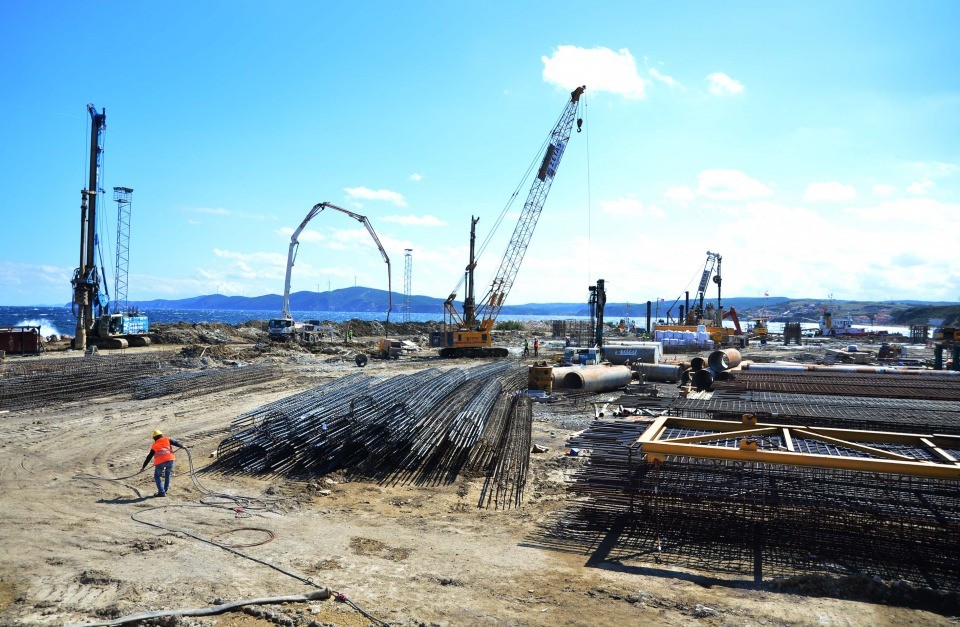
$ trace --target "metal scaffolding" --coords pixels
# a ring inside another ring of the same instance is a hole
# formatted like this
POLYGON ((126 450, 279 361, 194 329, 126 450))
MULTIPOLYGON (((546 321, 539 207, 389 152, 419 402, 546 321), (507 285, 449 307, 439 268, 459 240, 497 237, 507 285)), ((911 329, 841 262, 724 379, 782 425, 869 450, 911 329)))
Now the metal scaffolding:
POLYGON ((114 187, 114 198, 118 206, 116 256, 113 306, 111 308, 112 314, 128 310, 128 283, 131 207, 133 189, 125 187, 114 187))

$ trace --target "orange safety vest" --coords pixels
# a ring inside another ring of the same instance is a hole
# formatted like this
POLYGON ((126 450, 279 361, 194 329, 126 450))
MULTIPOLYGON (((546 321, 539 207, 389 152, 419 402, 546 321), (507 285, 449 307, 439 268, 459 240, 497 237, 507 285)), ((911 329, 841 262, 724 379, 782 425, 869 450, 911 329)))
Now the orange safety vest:
POLYGON ((154 465, 156 466, 168 461, 174 461, 175 459, 170 439, 166 437, 160 437, 151 445, 151 449, 154 453, 154 465))

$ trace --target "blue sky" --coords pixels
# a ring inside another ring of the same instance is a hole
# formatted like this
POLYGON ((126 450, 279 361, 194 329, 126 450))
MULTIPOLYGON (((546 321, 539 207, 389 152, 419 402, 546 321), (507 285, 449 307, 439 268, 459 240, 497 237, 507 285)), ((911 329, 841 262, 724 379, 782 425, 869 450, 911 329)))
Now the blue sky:
MULTIPOLYGON (((107 111, 103 185, 133 187, 129 298, 178 298, 214 293, 249 296, 281 292, 290 234, 314 204, 325 200, 368 216, 391 256, 394 290, 403 292, 403 249, 413 248, 413 293, 445 297, 457 283, 466 261, 470 215, 479 215, 478 236, 485 237, 577 85, 586 84, 585 131, 571 139, 509 302, 586 301, 587 286, 604 277, 611 302, 675 297, 695 287, 708 250, 722 253, 725 296, 779 295, 814 298, 960 300, 960 264, 956 263, 960 215, 960 39, 960 2, 649 3, 245 2, 89 3, 0 1, 0 80, 5 87, 0 176, 4 236, 0 259, 0 305, 57 304, 70 301, 70 279, 79 259, 79 190, 86 184, 87 102, 107 111)), ((385 266, 363 227, 339 213, 323 212, 302 236, 292 291, 363 286, 386 288, 385 266)), ((479 262, 478 287, 492 279, 530 181, 479 262)), ((117 205, 106 202, 105 260, 112 265, 117 205)))

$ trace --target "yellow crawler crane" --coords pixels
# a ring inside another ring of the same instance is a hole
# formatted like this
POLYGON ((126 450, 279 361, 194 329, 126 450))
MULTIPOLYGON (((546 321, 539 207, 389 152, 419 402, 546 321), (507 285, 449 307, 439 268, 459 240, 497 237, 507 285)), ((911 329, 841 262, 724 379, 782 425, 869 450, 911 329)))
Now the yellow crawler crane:
POLYGON ((531 239, 571 133, 575 120, 580 133, 582 120, 576 116, 580 98, 586 88, 582 86, 574 90, 551 134, 519 219, 488 293, 480 305, 476 304, 474 289, 474 271, 476 267, 475 244, 475 229, 478 218, 471 217, 470 259, 465 271, 466 289, 462 314, 455 307, 456 290, 444 302, 444 320, 442 330, 431 334, 431 345, 440 349, 439 356, 447 358, 472 357, 507 357, 507 349, 493 346, 492 331, 497 317, 512 287, 531 239))

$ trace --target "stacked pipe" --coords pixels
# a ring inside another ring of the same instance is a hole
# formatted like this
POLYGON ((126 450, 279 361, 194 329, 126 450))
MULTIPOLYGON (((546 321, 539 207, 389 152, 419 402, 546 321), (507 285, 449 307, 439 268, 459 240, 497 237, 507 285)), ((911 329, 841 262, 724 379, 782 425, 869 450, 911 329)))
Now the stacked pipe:
POLYGON ((527 467, 532 412, 528 403, 514 402, 512 412, 502 412, 504 395, 512 395, 525 380, 525 369, 515 362, 501 361, 466 369, 454 368, 444 371, 431 369, 378 381, 358 375, 280 400, 238 417, 233 421, 232 434, 220 444, 214 468, 226 471, 265 472, 287 474, 320 474, 342 468, 359 475, 372 476, 383 481, 398 481, 412 478, 420 482, 451 480, 469 463, 475 467, 486 465, 487 472, 501 484, 498 503, 508 497, 519 504, 527 467), (494 415, 496 424, 488 430, 489 416, 494 415))
POLYGON ((544 528, 542 542, 551 546, 595 551, 592 560, 653 562, 735 573, 752 573, 755 578, 802 574, 865 574, 953 592, 960 591, 960 482, 863 471, 673 457, 659 463, 647 462, 634 444, 648 426, 649 422, 597 422, 570 444, 590 451, 589 463, 576 475, 570 489, 583 503, 564 512, 551 528, 544 528))
POLYGON ((198 371, 175 372, 159 376, 141 379, 133 383, 132 396, 136 399, 145 399, 176 394, 182 397, 194 396, 278 379, 283 375, 280 366, 265 364, 226 369, 209 369, 198 371))

